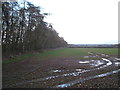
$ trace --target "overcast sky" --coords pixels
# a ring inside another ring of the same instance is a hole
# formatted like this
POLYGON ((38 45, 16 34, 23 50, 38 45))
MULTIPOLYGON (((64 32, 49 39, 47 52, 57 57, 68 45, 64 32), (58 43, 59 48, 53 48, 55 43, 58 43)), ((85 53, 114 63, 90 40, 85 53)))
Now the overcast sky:
POLYGON ((44 9, 41 10, 44 12, 51 13, 51 15, 46 17, 45 21, 49 22, 47 23, 52 23, 52 24, 54 28, 59 34, 59 36, 63 37, 69 44, 108 44, 113 44, 118 43, 118 1, 120 0, 27 0, 38 6, 40 6, 44 9))

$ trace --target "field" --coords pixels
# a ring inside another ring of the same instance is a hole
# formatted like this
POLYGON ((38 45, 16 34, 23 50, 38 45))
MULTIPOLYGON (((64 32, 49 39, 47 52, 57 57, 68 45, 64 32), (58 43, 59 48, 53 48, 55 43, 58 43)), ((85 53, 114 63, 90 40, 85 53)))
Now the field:
MULTIPOLYGON (((47 58, 51 58, 54 57, 52 58, 59 57, 69 57, 76 56, 80 57, 78 56, 88 55, 88 52, 103 53, 105 54, 117 56, 118 54, 118 48, 66 48, 62 49, 58 49, 46 51, 42 53, 38 54, 33 55, 35 54, 27 54, 18 56, 12 59, 5 60, 4 59, 3 64, 6 64, 14 62, 25 59, 31 56, 34 57, 34 56, 37 57, 45 59, 47 58)), ((120 48, 119 51, 120 53, 120 48)))
POLYGON ((14 58, 6 60, 3 61, 3 88, 52 88, 115 88, 119 87, 118 82, 118 73, 120 70, 118 67, 120 66, 120 59, 117 57, 119 56, 118 51, 120 51, 120 49, 114 48, 61 48, 59 49, 47 50, 41 53, 27 54, 18 56, 14 58))

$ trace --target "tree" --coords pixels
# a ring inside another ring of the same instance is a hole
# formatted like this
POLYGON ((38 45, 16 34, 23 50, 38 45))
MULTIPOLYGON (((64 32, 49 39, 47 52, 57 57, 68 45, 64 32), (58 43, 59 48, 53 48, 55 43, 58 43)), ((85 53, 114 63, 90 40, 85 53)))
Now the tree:
POLYGON ((53 24, 48 24, 48 23, 44 21, 44 17, 46 17, 46 15, 50 15, 47 13, 41 14, 41 8, 36 6, 35 6, 29 2, 23 2, 23 7, 19 4, 16 2, 3 2, 2 5, 2 38, 3 54, 4 56, 8 56, 11 54, 17 54, 21 53, 37 51, 41 51, 42 49, 53 48, 63 47, 67 46, 67 42, 61 37, 59 37, 58 33, 55 31, 52 25, 53 24))

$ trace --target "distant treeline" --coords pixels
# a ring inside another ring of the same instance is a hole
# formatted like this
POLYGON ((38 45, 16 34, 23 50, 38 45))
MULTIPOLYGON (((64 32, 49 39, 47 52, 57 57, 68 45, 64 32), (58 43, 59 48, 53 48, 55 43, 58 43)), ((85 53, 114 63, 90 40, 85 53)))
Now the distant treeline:
POLYGON ((57 32, 54 29, 51 24, 48 23, 44 21, 44 18, 48 15, 50 14, 46 13, 41 14, 41 8, 34 5, 29 2, 22 2, 22 4, 17 2, 2 2, 2 51, 3 56, 7 56, 22 53, 27 52, 40 51, 44 49, 55 48, 61 47, 65 47, 67 46, 67 42, 61 37, 59 37, 57 32))
POLYGON ((120 44, 118 44, 118 48, 120 48, 120 44))
POLYGON ((119 47, 120 49, 120 44, 69 44, 68 47, 71 48, 118 48, 119 47))

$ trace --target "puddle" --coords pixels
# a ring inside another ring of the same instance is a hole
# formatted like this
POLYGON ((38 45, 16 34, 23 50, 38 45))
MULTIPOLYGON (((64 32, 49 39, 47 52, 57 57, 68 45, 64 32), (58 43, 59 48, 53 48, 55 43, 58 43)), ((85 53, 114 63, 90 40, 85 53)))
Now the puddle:
POLYGON ((106 63, 101 60, 91 60, 92 62, 90 65, 94 67, 97 67, 104 64, 104 63, 106 63))
POLYGON ((88 65, 90 65, 94 67, 94 66, 99 68, 88 69, 91 71, 92 70, 102 69, 101 69, 109 66, 112 65, 112 62, 109 60, 105 58, 102 58, 102 60, 89 60, 89 61, 79 61, 79 63, 86 64, 87 63, 88 65), (99 65, 100 67, 98 67, 99 65), (102 60, 104 60, 102 61, 102 60), (89 64, 88 63, 89 63, 89 64), (105 65, 104 65, 105 64, 105 65))
POLYGON ((80 64, 87 63, 91 62, 89 61, 79 61, 80 64))
POLYGON ((109 66, 112 65, 112 62, 109 60, 105 58, 101 58, 108 63, 106 63, 106 64, 101 66, 97 68, 94 69, 101 69, 109 66))
POLYGON ((103 77, 116 73, 120 72, 120 69, 116 70, 114 70, 114 71, 101 74, 93 76, 90 76, 86 78, 80 79, 66 83, 67 84, 62 84, 52 87, 55 88, 64 88, 69 87, 82 82, 88 80, 98 78, 103 77))
POLYGON ((102 56, 109 57, 109 55, 103 54, 101 54, 102 56))
MULTIPOLYGON (((91 70, 80 70, 79 68, 80 71, 76 72, 69 73, 61 75, 59 76, 77 76, 81 74, 82 73, 90 71, 91 70)), ((78 69, 77 69, 77 70, 78 70, 78 69)))
POLYGON ((120 60, 120 58, 115 58, 116 60, 120 60))
POLYGON ((84 58, 89 58, 89 56, 84 56, 84 58))
POLYGON ((109 60, 105 58, 102 58, 103 60, 109 62, 106 64, 107 66, 112 65, 112 62, 109 60))
POLYGON ((115 62, 116 67, 117 66, 120 66, 120 62, 115 62))
POLYGON ((82 71, 82 69, 74 69, 77 71, 82 71))
POLYGON ((78 62, 81 64, 87 64, 93 67, 97 67, 106 63, 107 62, 106 66, 108 66, 112 64, 112 62, 107 59, 103 58, 102 59, 104 60, 86 60, 82 61, 84 60, 78 62), (105 61, 106 61, 106 62, 105 63, 105 61))
POLYGON ((101 54, 103 56, 107 56, 105 54, 101 54))
POLYGON ((106 55, 106 57, 109 57, 109 55, 106 55))
POLYGON ((88 54, 92 54, 94 53, 88 52, 88 54))
POLYGON ((95 58, 99 56, 82 56, 80 57, 87 58, 95 58))
POLYGON ((50 72, 61 72, 65 70, 63 70, 53 70, 50 72))

